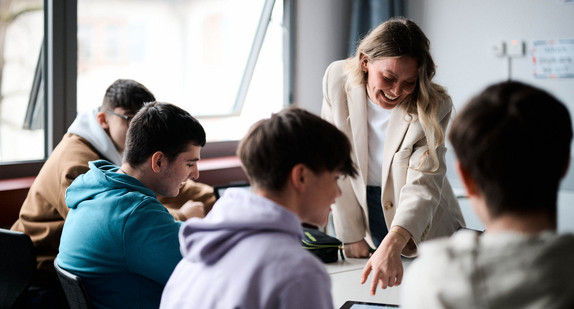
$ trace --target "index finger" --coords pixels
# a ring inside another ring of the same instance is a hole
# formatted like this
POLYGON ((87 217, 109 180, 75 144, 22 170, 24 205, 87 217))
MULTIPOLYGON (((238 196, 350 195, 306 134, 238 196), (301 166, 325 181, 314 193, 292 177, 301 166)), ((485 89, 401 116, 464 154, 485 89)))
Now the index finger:
POLYGON ((371 287, 370 289, 371 295, 375 295, 376 293, 376 289, 378 284, 379 278, 381 271, 378 269, 374 269, 371 283, 371 287))
POLYGON ((363 284, 365 283, 370 273, 371 273, 372 267, 369 260, 366 264, 364 268, 363 269, 361 276, 361 282, 359 283, 363 284))

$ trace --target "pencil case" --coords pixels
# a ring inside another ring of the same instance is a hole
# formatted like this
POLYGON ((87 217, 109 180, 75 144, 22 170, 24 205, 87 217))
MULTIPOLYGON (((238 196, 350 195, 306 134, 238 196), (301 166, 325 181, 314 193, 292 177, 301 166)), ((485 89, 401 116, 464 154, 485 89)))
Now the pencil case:
POLYGON ((308 250, 316 256, 325 263, 332 263, 338 261, 338 256, 339 254, 344 261, 343 248, 343 244, 340 240, 336 238, 326 234, 316 229, 308 228, 303 226, 303 232, 302 245, 304 249, 308 250))

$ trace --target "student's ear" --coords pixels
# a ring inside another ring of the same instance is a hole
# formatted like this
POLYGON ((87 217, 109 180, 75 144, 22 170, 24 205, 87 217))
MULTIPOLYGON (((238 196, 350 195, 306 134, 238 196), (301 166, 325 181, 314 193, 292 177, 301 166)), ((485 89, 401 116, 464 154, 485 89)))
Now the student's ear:
POLYGON ((107 121, 106 113, 101 111, 97 113, 96 118, 97 121, 104 130, 107 130, 109 127, 109 125, 107 121))
POLYGON ((458 173, 461 179, 469 197, 473 196, 477 196, 479 191, 477 185, 475 181, 470 175, 468 171, 462 166, 458 160, 455 161, 455 166, 458 173))
POLYGON ((161 170, 163 165, 164 167, 166 158, 162 151, 158 151, 154 153, 151 158, 151 165, 152 169, 155 173, 159 173, 161 170))
POLYGON ((307 167, 303 164, 296 164, 292 169, 290 175, 290 180, 294 188, 299 192, 303 192, 305 191, 306 179, 307 167))

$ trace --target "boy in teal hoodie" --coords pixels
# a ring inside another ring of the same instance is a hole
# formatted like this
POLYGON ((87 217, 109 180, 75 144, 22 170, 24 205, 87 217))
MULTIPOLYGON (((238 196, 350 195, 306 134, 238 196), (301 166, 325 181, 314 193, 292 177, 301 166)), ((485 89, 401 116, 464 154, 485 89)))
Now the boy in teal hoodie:
POLYGON ((163 288, 174 268, 181 258, 177 236, 181 223, 177 221, 156 198, 156 194, 168 197, 176 197, 185 180, 198 178, 197 162, 200 157, 200 150, 206 143, 205 131, 199 122, 185 111, 168 103, 153 102, 145 105, 132 120, 127 135, 125 154, 121 168, 103 160, 89 162, 90 170, 76 179, 66 191, 66 203, 70 210, 63 229, 57 262, 59 266, 80 276, 84 281, 89 295, 95 308, 158 308, 163 288))

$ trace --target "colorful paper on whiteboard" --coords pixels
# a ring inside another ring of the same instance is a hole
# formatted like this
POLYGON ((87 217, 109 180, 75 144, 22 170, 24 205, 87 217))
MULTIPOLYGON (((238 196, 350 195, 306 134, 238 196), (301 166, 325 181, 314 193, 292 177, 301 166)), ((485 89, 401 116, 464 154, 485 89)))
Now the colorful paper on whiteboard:
POLYGON ((542 40, 534 41, 533 43, 531 52, 533 65, 533 73, 536 78, 546 79, 569 78, 574 78, 574 39, 560 39, 556 40, 542 40))

